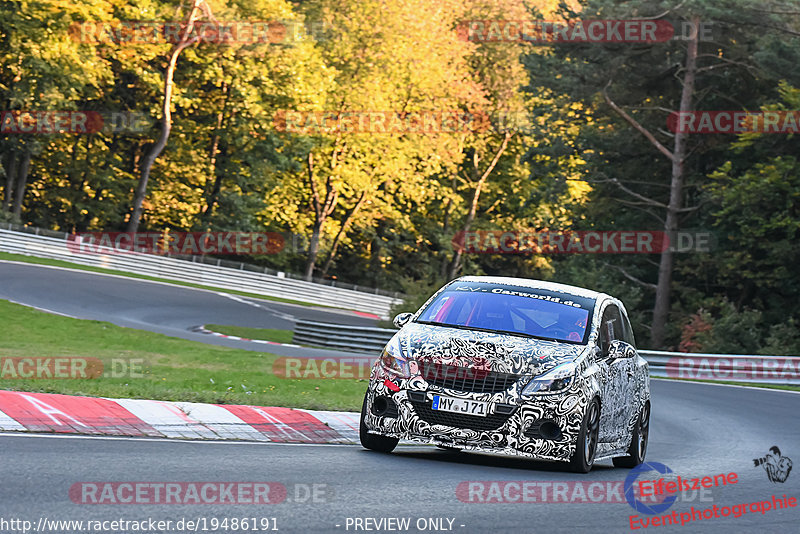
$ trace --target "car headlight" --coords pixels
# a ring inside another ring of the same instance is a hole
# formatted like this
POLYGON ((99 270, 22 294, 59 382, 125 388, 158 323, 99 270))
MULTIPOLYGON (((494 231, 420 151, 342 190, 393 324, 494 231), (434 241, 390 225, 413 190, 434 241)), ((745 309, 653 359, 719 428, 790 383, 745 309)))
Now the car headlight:
POLYGON ((409 367, 407 358, 403 354, 400 345, 398 337, 394 337, 389 342, 381 353, 380 360, 382 367, 388 372, 404 378, 410 377, 409 367))
POLYGON ((572 363, 565 363, 559 365, 548 371, 540 375, 533 378, 525 387, 522 392, 523 396, 536 393, 550 393, 560 391, 569 387, 574 379, 576 366, 572 363))

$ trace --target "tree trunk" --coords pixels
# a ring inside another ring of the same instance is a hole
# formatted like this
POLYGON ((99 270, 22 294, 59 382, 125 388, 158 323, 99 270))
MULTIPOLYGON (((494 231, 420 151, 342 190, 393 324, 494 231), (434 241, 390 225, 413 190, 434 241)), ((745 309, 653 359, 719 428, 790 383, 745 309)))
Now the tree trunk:
POLYGON ((225 112, 229 98, 228 84, 223 82, 222 89, 224 96, 223 105, 217 116, 217 122, 210 149, 209 160, 209 172, 213 183, 209 192, 207 190, 206 206, 200 217, 201 226, 205 226, 211 215, 221 190, 222 175, 217 175, 217 158, 219 151, 219 145, 225 117, 225 112))
POLYGON ((18 171, 18 175, 16 185, 14 189, 14 204, 12 210, 13 215, 19 220, 21 217, 21 212, 29 171, 31 156, 30 150, 26 147, 23 158, 18 171))
POLYGON ((166 146, 172 128, 171 105, 174 75, 179 55, 186 48, 192 45, 197 41, 197 37, 189 38, 193 30, 194 24, 201 6, 205 0, 194 0, 187 22, 186 28, 180 42, 172 49, 164 78, 165 82, 162 106, 162 125, 161 134, 144 159, 140 179, 135 190, 130 217, 127 227, 127 232, 137 232, 141 217, 143 202, 146 195, 149 178, 152 166, 157 158, 166 146))
MULTIPOLYGON (((483 186, 506 149, 511 135, 510 133, 506 133, 501 144, 488 167, 481 175, 476 184, 469 210, 462 229, 466 241, 466 233, 470 230, 476 216, 479 199, 483 186)), ((463 249, 457 249, 454 254, 448 273, 448 281, 454 279, 457 275, 461 267, 461 261, 463 253, 463 249)), ((473 154, 473 176, 477 176, 478 172, 478 165, 479 161, 476 154, 473 154)))
MULTIPOLYGON (((453 199, 451 195, 446 204, 444 210, 444 216, 442 232, 445 238, 446 239, 450 229, 450 219, 453 203, 453 199)), ((442 254, 442 260, 440 268, 440 277, 443 281, 447 279, 449 262, 447 260, 445 254, 442 254)), ((456 178, 451 178, 451 190, 454 194, 456 191, 456 178)))
MULTIPOLYGON (((474 191, 469 211, 465 220, 462 231, 466 240, 466 234, 471 229, 471 225, 474 221, 477 210, 478 203, 482 189, 483 184, 483 180, 479 180, 474 191)), ((456 249, 448 270, 447 281, 454 279, 461 267, 461 261, 463 253, 463 249, 456 249)))
POLYGON ((319 245, 322 227, 324 220, 317 220, 314 224, 307 254, 307 260, 305 269, 304 278, 307 281, 312 281, 317 257, 319 253, 319 245))
MULTIPOLYGON (((332 174, 328 174, 325 182, 326 190, 324 200, 320 199, 315 180, 314 169, 315 171, 313 153, 309 152, 307 159, 307 172, 308 182, 311 193, 310 203, 314 213, 314 224, 307 254, 307 260, 304 275, 305 281, 312 281, 313 276, 319 251, 319 247, 322 231, 324 224, 335 208, 338 197, 338 192, 334 187, 332 174)), ((335 156, 332 162, 332 170, 335 169, 335 156)))
MULTIPOLYGON (((670 240, 670 246, 662 252, 660 260, 651 334, 651 348, 658 349, 663 347, 667 321, 670 308, 671 285, 674 260, 674 253, 672 249, 679 226, 679 214, 683 204, 684 161, 686 157, 686 149, 687 134, 679 130, 675 135, 673 153, 669 203, 667 208, 664 229, 670 240)), ((698 42, 698 32, 694 32, 688 43, 685 71, 680 104, 680 112, 687 112, 691 110, 692 100, 695 85, 698 42)), ((695 28, 699 28, 699 18, 695 17, 692 22, 695 28)))
POLYGON ((18 160, 16 152, 10 151, 8 156, 9 160, 5 168, 6 175, 5 196, 3 204, 3 211, 10 212, 13 201, 13 191, 17 173, 18 160))
POLYGON ((328 257, 321 271, 321 276, 325 277, 329 269, 338 250, 338 247, 348 228, 353 218, 357 213, 364 202, 366 197, 366 191, 363 191, 359 197, 355 205, 347 211, 339 229, 335 237, 328 257))

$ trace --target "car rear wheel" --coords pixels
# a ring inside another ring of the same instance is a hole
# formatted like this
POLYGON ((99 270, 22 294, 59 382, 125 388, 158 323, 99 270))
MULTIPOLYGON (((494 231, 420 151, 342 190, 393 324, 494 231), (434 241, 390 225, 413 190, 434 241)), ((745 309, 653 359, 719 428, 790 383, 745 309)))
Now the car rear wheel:
POLYGON ((570 468, 573 472, 584 473, 588 473, 591 469, 593 465, 596 453, 599 434, 600 407, 598 399, 594 398, 587 408, 578 438, 575 451, 570 460, 570 468))
POLYGON ((379 452, 388 453, 392 452, 399 442, 399 438, 394 438, 372 434, 368 432, 365 422, 365 418, 367 407, 367 398, 366 394, 361 409, 359 432, 360 441, 363 447, 367 449, 379 452))
POLYGON ((612 458, 614 466, 618 467, 631 468, 635 467, 643 463, 646 454, 649 434, 649 428, 650 406, 647 401, 643 406, 638 415, 631 442, 626 456, 612 458))

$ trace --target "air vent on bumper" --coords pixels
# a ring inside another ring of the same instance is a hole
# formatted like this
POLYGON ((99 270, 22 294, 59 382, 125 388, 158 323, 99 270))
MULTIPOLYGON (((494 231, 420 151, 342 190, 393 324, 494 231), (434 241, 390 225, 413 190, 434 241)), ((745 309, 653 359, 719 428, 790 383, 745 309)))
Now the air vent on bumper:
POLYGON ((559 440, 563 434, 560 428, 555 421, 548 419, 540 419, 535 421, 525 430, 524 435, 529 438, 549 440, 559 440))

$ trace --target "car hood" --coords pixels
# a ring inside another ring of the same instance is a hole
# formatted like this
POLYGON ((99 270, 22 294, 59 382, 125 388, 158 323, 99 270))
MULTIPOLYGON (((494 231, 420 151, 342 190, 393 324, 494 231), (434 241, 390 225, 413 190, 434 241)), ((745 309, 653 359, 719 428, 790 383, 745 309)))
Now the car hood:
POLYGON ((405 354, 412 360, 440 365, 466 367, 490 371, 534 376, 545 372, 559 364, 574 361, 587 349, 587 345, 582 345, 508 335, 415 323, 409 323, 396 335, 405 354))

